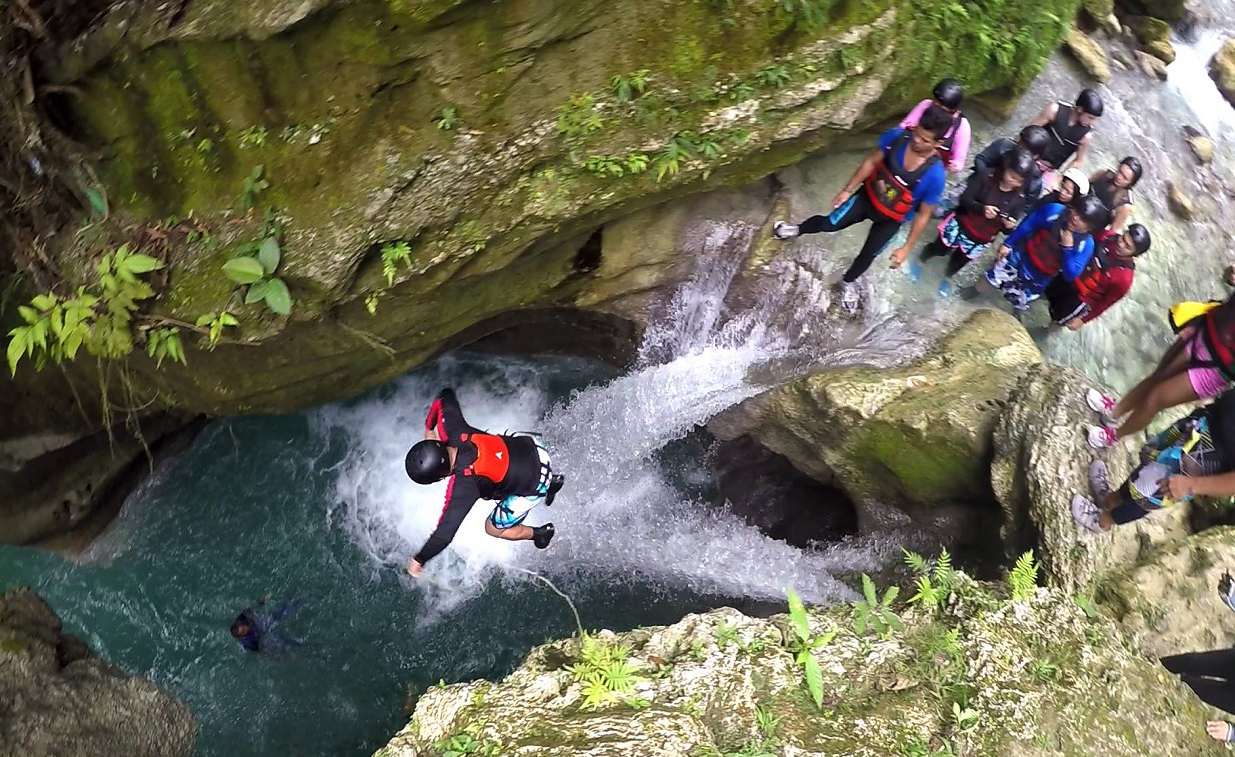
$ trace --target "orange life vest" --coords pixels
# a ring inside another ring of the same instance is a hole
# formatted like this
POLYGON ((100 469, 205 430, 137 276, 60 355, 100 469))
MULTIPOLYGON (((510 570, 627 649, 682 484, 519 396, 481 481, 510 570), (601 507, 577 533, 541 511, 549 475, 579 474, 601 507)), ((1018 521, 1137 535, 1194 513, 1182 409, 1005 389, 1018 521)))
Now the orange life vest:
POLYGON ((922 177, 939 158, 938 154, 933 154, 923 162, 916 171, 908 172, 903 163, 902 157, 912 136, 906 131, 894 140, 888 149, 884 150, 884 158, 864 183, 866 194, 879 213, 894 221, 903 221, 914 206, 914 190, 922 177))
POLYGON ((470 442, 477 448, 477 458, 470 466, 464 469, 464 475, 477 475, 488 479, 496 484, 502 483, 506 477, 510 466, 510 452, 503 436, 482 433, 468 434, 460 434, 460 440, 464 442, 470 442))
MULTIPOLYGON (((1113 268, 1119 267, 1135 269, 1134 261, 1121 259, 1109 251, 1107 243, 1097 245, 1093 256, 1082 272, 1074 282, 1077 292, 1083 302, 1092 303, 1103 288, 1105 278, 1113 268)), ((1118 243, 1117 235, 1114 242, 1118 243)))

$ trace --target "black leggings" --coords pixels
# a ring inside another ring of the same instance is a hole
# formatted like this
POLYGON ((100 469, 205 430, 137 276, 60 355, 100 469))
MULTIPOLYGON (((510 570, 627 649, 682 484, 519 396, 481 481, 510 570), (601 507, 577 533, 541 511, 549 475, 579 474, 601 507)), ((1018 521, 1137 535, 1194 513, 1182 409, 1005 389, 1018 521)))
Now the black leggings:
POLYGON ((1180 675, 1182 681, 1189 686, 1200 699, 1210 705, 1229 713, 1235 714, 1235 649, 1216 650, 1163 657, 1160 661, 1171 672, 1180 675))
POLYGON ((920 259, 924 261, 936 257, 951 254, 947 263, 945 275, 950 278, 971 261, 959 248, 948 248, 939 237, 922 249, 920 259))
POLYGON ((848 201, 830 215, 815 215, 799 224, 799 231, 803 234, 838 231, 865 220, 872 221, 872 226, 858 255, 844 275, 843 280, 848 283, 853 283, 866 271, 877 256, 896 234, 902 223, 885 216, 874 208, 862 186, 848 201))

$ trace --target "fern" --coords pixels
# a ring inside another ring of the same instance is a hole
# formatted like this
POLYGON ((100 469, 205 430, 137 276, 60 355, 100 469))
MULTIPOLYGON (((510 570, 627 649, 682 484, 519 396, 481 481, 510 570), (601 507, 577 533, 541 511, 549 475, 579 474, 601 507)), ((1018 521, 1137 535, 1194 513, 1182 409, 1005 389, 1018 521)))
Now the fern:
POLYGON ((410 247, 407 242, 400 241, 386 243, 381 249, 381 254, 383 273, 388 285, 392 285, 397 271, 397 264, 402 264, 407 267, 411 266, 410 255, 410 247))
POLYGON ((1021 600, 1031 598, 1036 595, 1039 566, 1034 557, 1033 551, 1029 550, 1020 556, 1009 576, 1009 583, 1013 600, 1021 600))
POLYGON ((619 695, 629 692, 635 684, 646 680, 635 674, 628 660, 630 648, 626 646, 606 644, 589 635, 583 636, 580 662, 567 667, 576 681, 584 684, 584 708, 594 709, 617 700, 619 695))
POLYGON ((902 621, 890 607, 899 594, 899 587, 893 586, 888 589, 882 599, 878 598, 878 593, 873 581, 865 572, 862 576, 863 586, 863 599, 854 604, 853 622, 854 630, 859 636, 865 635, 868 630, 874 631, 880 638, 887 639, 893 630, 900 631, 905 630, 902 621))

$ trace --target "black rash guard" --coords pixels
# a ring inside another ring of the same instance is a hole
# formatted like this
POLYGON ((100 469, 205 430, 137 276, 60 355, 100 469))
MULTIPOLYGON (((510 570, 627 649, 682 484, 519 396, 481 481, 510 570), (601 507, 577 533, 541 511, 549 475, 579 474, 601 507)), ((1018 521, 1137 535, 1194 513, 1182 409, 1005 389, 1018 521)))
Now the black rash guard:
POLYGON ((541 463, 534 440, 528 436, 501 436, 509 455, 507 474, 499 482, 468 470, 478 461, 479 449, 470 439, 473 435, 486 433, 471 426, 464 418, 457 397, 451 388, 441 390, 426 416, 426 430, 436 430, 438 437, 457 451, 453 472, 448 482, 444 506, 437 526, 414 559, 423 566, 447 547, 477 499, 500 500, 509 495, 538 495, 537 485, 541 478, 541 463))

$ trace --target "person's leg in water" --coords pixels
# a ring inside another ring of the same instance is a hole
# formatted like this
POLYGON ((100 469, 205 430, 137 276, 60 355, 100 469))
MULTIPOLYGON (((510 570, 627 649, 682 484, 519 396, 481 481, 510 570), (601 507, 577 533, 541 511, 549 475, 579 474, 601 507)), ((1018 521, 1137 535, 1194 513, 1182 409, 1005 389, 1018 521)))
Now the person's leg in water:
POLYGON ((855 282, 870 266, 878 255, 885 249, 895 236, 900 227, 901 223, 876 215, 865 241, 858 255, 844 274, 841 281, 841 305, 848 313, 856 313, 859 305, 859 293, 855 282))
POLYGON ((944 243, 941 237, 937 236, 933 241, 923 247, 919 255, 917 260, 911 262, 909 269, 909 273, 911 280, 915 281, 919 280, 923 271, 923 263, 933 258, 943 256, 949 253, 949 249, 944 243))
POLYGON ((942 298, 948 297, 952 294, 953 288, 952 277, 973 260, 965 252, 958 248, 952 250, 945 269, 944 276, 939 285, 937 291, 937 295, 942 298))

